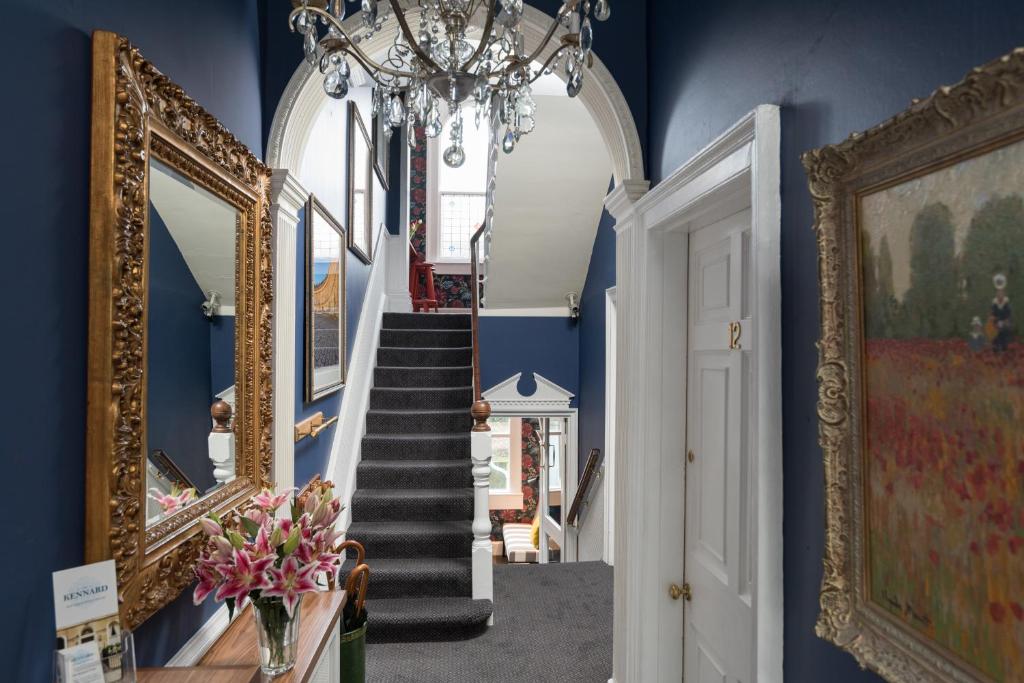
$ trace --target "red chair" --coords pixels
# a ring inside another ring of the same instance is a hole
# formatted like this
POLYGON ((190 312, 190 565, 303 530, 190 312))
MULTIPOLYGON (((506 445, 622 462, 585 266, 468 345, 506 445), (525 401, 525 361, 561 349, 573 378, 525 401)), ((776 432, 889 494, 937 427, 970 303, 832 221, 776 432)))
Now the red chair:
POLYGON ((410 264, 409 285, 413 308, 414 312, 428 312, 432 309, 437 313, 438 305, 434 283, 434 264, 427 263, 410 242, 410 264))

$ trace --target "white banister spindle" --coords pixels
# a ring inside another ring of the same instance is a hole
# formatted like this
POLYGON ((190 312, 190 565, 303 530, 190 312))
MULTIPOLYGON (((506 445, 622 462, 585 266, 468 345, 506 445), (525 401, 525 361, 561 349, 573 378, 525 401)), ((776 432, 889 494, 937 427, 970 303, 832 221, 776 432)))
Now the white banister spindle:
POLYGON ((472 527, 474 538, 472 548, 472 598, 477 599, 493 600, 493 577, 492 565, 493 561, 491 537, 491 523, 489 513, 489 490, 491 447, 491 432, 472 432, 471 439, 474 487, 474 517, 472 527))

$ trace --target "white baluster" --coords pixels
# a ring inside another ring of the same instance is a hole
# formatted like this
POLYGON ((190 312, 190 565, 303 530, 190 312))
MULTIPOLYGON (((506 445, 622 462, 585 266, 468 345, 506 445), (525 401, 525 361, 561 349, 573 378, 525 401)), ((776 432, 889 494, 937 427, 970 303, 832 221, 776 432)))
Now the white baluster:
MULTIPOLYGON (((489 512, 489 488, 492 436, 487 422, 490 412, 490 405, 485 401, 478 401, 473 406, 472 411, 475 423, 471 436, 471 455, 473 466, 472 471, 474 482, 474 517, 472 527, 474 538, 472 546, 472 598, 493 600, 493 559, 491 537, 491 524, 489 512)), ((493 624, 493 612, 487 624, 493 624)))

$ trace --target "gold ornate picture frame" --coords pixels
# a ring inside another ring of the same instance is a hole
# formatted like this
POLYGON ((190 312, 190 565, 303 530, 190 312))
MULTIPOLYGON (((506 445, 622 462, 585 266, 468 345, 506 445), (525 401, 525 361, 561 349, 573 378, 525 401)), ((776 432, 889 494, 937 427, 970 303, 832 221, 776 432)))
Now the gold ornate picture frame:
POLYGON ((270 173, 266 166, 207 112, 151 64, 124 37, 98 30, 93 37, 93 92, 91 173, 88 408, 86 490, 86 561, 116 560, 122 625, 132 630, 176 597, 194 579, 193 566, 202 543, 198 519, 211 512, 227 517, 253 494, 270 483, 272 466, 272 234, 270 212, 270 173), (146 464, 147 278, 149 239, 149 158, 155 158, 238 211, 236 250, 235 418, 237 476, 227 484, 157 524, 146 525, 146 464))
MULTIPOLYGON (((893 286, 893 270, 931 247, 921 246, 933 224, 947 225, 933 237, 948 244, 947 262, 966 269, 965 244, 985 201, 1005 195, 1006 180, 979 189, 977 164, 994 154, 1021 153, 1024 143, 1024 50, 1018 50, 970 72, 961 83, 940 89, 879 126, 803 156, 815 210, 819 268, 821 331, 817 376, 819 435, 824 455, 826 514, 824 569, 816 634, 851 653, 859 663, 893 682, 980 683, 1015 680, 1005 664, 1015 658, 1012 641, 1001 640, 1002 649, 987 658, 976 653, 995 643, 979 631, 972 642, 950 647, 949 622, 956 619, 984 621, 984 626, 1020 628, 1021 608, 1009 598, 948 593, 916 574, 903 592, 881 588, 880 531, 885 526, 876 501, 886 495, 899 506, 912 504, 900 490, 877 490, 878 472, 893 464, 875 460, 896 454, 879 434, 877 415, 881 383, 873 344, 884 337, 894 345, 938 341, 950 352, 950 362, 925 365, 921 373, 976 363, 1001 364, 1012 362, 998 331, 976 342, 981 319, 989 316, 987 298, 970 319, 970 287, 997 287, 991 315, 997 324, 1002 272, 981 277, 961 275, 941 285, 950 288, 955 315, 941 312, 943 330, 926 333, 899 317, 909 309, 914 280, 893 286), (920 203, 904 215, 890 211, 907 198, 920 203), (940 174, 961 173, 949 183, 940 174), (946 198, 953 209, 936 209, 946 198), (888 234, 877 226, 897 226, 888 234)), ((936 551, 926 554, 922 566, 934 565, 937 576, 955 561, 968 568, 955 579, 986 583, 970 573, 984 571, 980 553, 1011 553, 1015 545, 981 548, 942 525, 945 519, 924 519, 922 525, 931 525, 936 551)), ((958 508, 979 504, 976 490, 950 488, 953 478, 936 487, 949 493, 931 497, 926 505, 945 506, 956 516, 958 508)), ((918 468, 923 479, 962 472, 969 452, 918 468)), ((906 433, 914 427, 909 418, 892 426, 891 434, 906 433)), ((943 412, 936 408, 937 432, 943 434, 943 412)), ((1011 164, 1006 172, 1024 174, 1023 164, 1011 164)), ((1020 407, 1022 397, 1012 393, 1007 400, 1020 407)), ((1009 506, 1022 509, 1020 495, 1009 506)), ((993 273, 1005 267, 993 261, 993 273)))

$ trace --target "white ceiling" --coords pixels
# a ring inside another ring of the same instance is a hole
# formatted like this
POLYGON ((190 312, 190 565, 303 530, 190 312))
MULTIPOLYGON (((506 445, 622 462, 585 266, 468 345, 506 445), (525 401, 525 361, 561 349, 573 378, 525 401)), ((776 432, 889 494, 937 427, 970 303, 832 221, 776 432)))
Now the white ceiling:
POLYGON ((150 177, 150 199, 165 224, 200 288, 206 293, 212 290, 221 294, 221 314, 233 314, 232 309, 235 305, 235 254, 236 212, 234 208, 195 185, 159 162, 152 161, 150 177))
POLYGON ((537 125, 533 132, 522 138, 511 155, 500 154, 497 167, 494 222, 486 296, 488 309, 550 307, 565 306, 567 292, 581 292, 585 282, 597 227, 612 174, 612 166, 599 131, 581 101, 564 96, 564 84, 555 75, 543 78, 555 80, 534 91, 563 93, 559 95, 537 95, 537 125))

